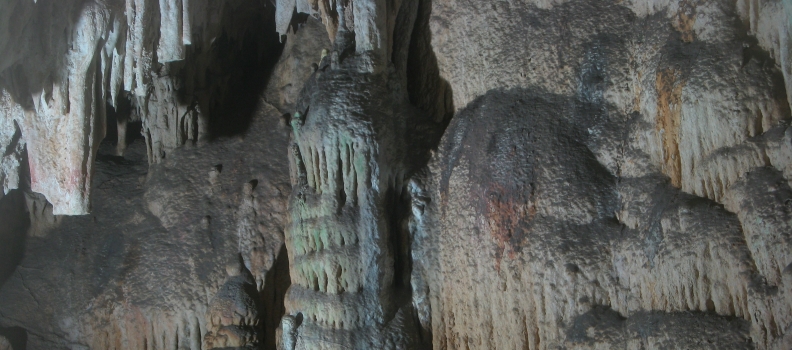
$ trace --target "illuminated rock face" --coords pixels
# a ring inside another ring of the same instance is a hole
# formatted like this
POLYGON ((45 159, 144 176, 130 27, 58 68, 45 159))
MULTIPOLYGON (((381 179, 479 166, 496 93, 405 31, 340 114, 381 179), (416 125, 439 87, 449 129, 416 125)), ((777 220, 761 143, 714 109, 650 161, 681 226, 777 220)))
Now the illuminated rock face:
MULTIPOLYGON (((49 28, 20 31, 18 40, 29 40, 34 43, 0 43, 8 46, 0 48, 0 59, 4 60, 3 66, 17 63, 4 73, 5 84, 0 90, 0 118, 5 119, 6 128, 0 127, 0 134, 19 135, 10 139, 14 148, 22 137, 26 145, 30 175, 31 190, 44 194, 51 202, 57 215, 77 215, 89 212, 94 158, 99 145, 105 134, 105 101, 108 97, 103 87, 109 77, 108 52, 103 46, 113 47, 118 37, 107 34, 112 32, 111 9, 104 3, 87 3, 80 7, 67 0, 62 3, 42 5, 21 4, 16 8, 8 5, 0 7, 0 11, 7 11, 14 16, 32 17, 36 20, 53 23, 49 28), (63 11, 76 11, 79 15, 72 24, 55 19, 63 11), (51 35, 63 36, 65 31, 68 41, 43 39, 51 35), (13 62, 18 54, 35 55, 35 59, 20 57, 22 62, 13 62), (48 55, 56 53, 59 62, 48 55), (16 94, 13 99, 7 89, 16 94)), ((5 176, 4 191, 16 188, 19 184, 12 180, 17 178, 22 156, 5 159, 0 180, 5 176)))
POLYGON ((309 349, 792 349, 792 153, 792 2, 785 0, 490 0, 0 0, 0 182, 8 196, 0 199, 0 349, 21 347, 19 334, 28 334, 27 349, 191 349, 256 348, 309 349), (140 121, 144 140, 98 145, 104 135, 105 105, 115 106, 129 104, 126 115, 116 111, 120 135, 129 123, 140 121), (246 74, 237 64, 260 63, 262 51, 278 52, 277 33, 287 35, 280 60, 269 75, 246 74), (257 108, 249 124, 236 123, 233 97, 249 92, 254 98, 242 107, 257 108), (264 93, 239 82, 248 75, 269 85, 264 93))
POLYGON ((789 213, 790 144, 788 71, 789 19, 783 15, 789 2, 775 1, 502 1, 486 7, 464 0, 433 1, 431 27, 441 75, 450 82, 458 109, 423 180, 417 191, 429 197, 416 232, 416 281, 427 281, 420 314, 430 315, 434 348, 627 349, 653 348, 786 349, 792 346, 789 213))
POLYGON ((406 236, 401 224, 404 219, 405 160, 406 152, 405 136, 410 110, 400 103, 388 88, 388 75, 355 72, 356 57, 337 63, 337 51, 325 58, 304 91, 304 96, 291 120, 294 136, 290 153, 293 189, 290 201, 291 220, 286 233, 292 283, 286 298, 286 312, 300 321, 294 343, 296 349, 354 348, 359 349, 407 349, 413 347, 416 335, 405 282, 406 248, 400 241, 406 236))
MULTIPOLYGON (((293 143, 289 150, 292 186, 289 208, 291 216, 285 235, 292 284, 285 298, 286 315, 281 325, 281 346, 285 349, 408 349, 419 347, 420 337, 411 300, 409 219, 410 205, 407 181, 428 159, 428 142, 443 123, 430 121, 424 113, 411 105, 408 96, 408 55, 424 51, 410 47, 419 7, 418 1, 389 4, 379 1, 357 0, 336 3, 335 11, 320 11, 335 46, 322 60, 305 86, 290 121, 293 143)), ((292 3, 278 1, 278 6, 292 11, 292 3)), ((417 75, 427 69, 419 64, 411 74, 417 75)), ((317 9, 318 3, 307 6, 296 6, 317 9)))
MULTIPOLYGON (((0 2, 0 149, 0 180, 4 193, 19 187, 19 175, 29 164, 31 189, 44 195, 51 204, 55 215, 84 215, 90 212, 94 160, 100 143, 105 137, 107 109, 131 103, 132 107, 118 117, 119 143, 115 153, 122 156, 127 145, 124 137, 129 121, 142 122, 142 134, 146 140, 148 160, 159 164, 173 149, 213 137, 211 113, 245 93, 233 88, 251 74, 240 74, 238 69, 218 68, 217 62, 224 61, 231 67, 242 66, 249 62, 261 63, 265 51, 250 49, 252 43, 261 45, 267 35, 274 41, 275 33, 266 31, 263 19, 268 13, 263 1, 251 0, 233 4, 225 1, 185 0, 30 1, 15 0, 0 2)), ((227 115, 216 115, 213 123, 221 125, 227 115)), ((225 106, 223 113, 236 114, 225 106)))

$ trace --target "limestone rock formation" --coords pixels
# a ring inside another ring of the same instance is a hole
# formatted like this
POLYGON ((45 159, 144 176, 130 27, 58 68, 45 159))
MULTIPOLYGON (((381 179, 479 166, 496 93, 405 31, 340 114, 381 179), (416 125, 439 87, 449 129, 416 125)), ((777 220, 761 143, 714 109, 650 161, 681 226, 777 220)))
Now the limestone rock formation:
POLYGON ((162 349, 792 349, 792 3, 786 0, 93 0, 0 0, 0 305, 0 349, 162 349))
MULTIPOLYGON (((18 155, 21 161, 19 187, 26 187, 24 194, 15 189, 2 199, 4 228, 0 230, 3 249, 0 276, 3 285, 0 330, 5 326, 20 326, 27 337, 27 348, 163 349, 176 348, 200 349, 211 324, 206 321, 206 312, 222 292, 226 274, 223 267, 230 257, 245 256, 252 275, 257 308, 253 310, 259 344, 269 349, 274 346, 274 333, 283 312, 283 296, 289 284, 288 265, 283 247, 283 229, 289 184, 286 150, 289 129, 282 122, 282 113, 257 96, 251 106, 227 112, 241 115, 227 118, 231 123, 247 118, 247 133, 203 144, 173 150, 166 160, 154 160, 147 139, 133 136, 123 158, 118 156, 118 145, 105 142, 98 156, 92 216, 71 218, 52 215, 53 207, 44 196, 32 192, 26 182, 25 141, 18 129, 4 160, 18 155), (24 259, 13 249, 25 249, 24 259)), ((295 51, 294 57, 316 45, 310 39, 291 45, 287 52, 295 51)), ((263 69, 249 66, 232 74, 248 73, 254 76, 263 69)), ((235 7, 239 12, 249 9, 248 5, 235 7)), ((267 16, 252 11, 250 17, 267 16)), ((278 94, 273 94, 275 100, 285 100, 278 94)), ((267 48, 277 53, 278 46, 267 48)))
MULTIPOLYGON (((161 162, 168 152, 186 143, 213 136, 210 114, 241 100, 239 96, 228 96, 229 92, 244 94, 228 88, 228 79, 245 80, 238 70, 217 68, 219 61, 235 65, 258 64, 269 54, 251 47, 267 41, 263 18, 268 14, 264 1, 249 1, 242 5, 204 0, 180 1, 127 0, 95 1, 14 1, 0 3, 3 20, 0 24, 0 55, 3 86, 0 92, 0 144, 10 152, 4 152, 0 176, 5 192, 18 186, 20 164, 24 161, 16 148, 27 145, 27 161, 30 167, 31 189, 44 195, 53 206, 55 215, 76 215, 89 213, 94 158, 105 133, 105 123, 108 105, 114 108, 129 98, 135 108, 118 119, 119 134, 124 135, 128 121, 142 121, 150 162, 161 162)), ((116 152, 122 154, 125 146, 122 142, 116 152)))
MULTIPOLYGON (((425 240, 419 256, 427 256, 418 278, 428 285, 434 346, 489 348, 586 348, 595 347, 660 348, 667 346, 698 348, 787 348, 789 293, 781 272, 790 261, 780 257, 790 250, 779 209, 787 181, 778 177, 788 168, 784 135, 790 116, 781 60, 777 66, 762 48, 780 51, 755 42, 756 25, 740 26, 745 4, 721 2, 627 2, 623 4, 576 1, 548 3, 498 2, 485 9, 463 1, 437 1, 433 9, 432 33, 441 73, 450 82, 456 106, 466 106, 456 115, 426 179, 431 201, 416 234, 425 240), (580 326, 594 317, 610 317, 612 325, 580 326), (674 329, 678 337, 664 339, 660 329, 674 329), (503 333, 525 335, 516 339, 494 336, 503 333), (746 321, 728 326, 733 316, 746 321), (707 331, 682 332, 697 327, 707 327, 707 331), (630 327, 641 329, 640 336, 631 335, 630 327), (694 312, 699 321, 679 313, 694 312)), ((775 23, 776 34, 789 28, 785 19, 775 23)))
POLYGON ((208 349, 237 348, 248 348, 253 349, 258 348, 260 337, 258 326, 259 318, 255 296, 255 284, 249 273, 241 268, 238 263, 227 266, 228 277, 211 302, 206 316, 207 332, 204 338, 203 348, 208 349))
MULTIPOLYGON (((332 51, 324 57, 306 84, 291 120, 293 145, 289 151, 292 183, 290 203, 290 224, 286 232, 286 245, 289 255, 292 283, 285 301, 287 315, 282 324, 283 349, 353 348, 404 349, 417 348, 419 341, 418 330, 413 320, 413 309, 409 299, 409 238, 404 226, 409 208, 405 195, 408 176, 420 166, 422 133, 418 126, 434 124, 419 110, 409 105, 405 91, 406 73, 406 55, 383 60, 383 52, 391 51, 390 46, 376 47, 368 46, 372 28, 357 26, 359 22, 373 21, 357 10, 358 2, 338 6, 340 20, 332 51), (351 27, 352 17, 346 17, 354 9, 355 27, 351 27)), ((412 28, 417 14, 417 3, 405 3, 390 16, 404 17, 396 27, 412 28)), ((405 42, 393 44, 406 50, 405 42)))
POLYGON ((296 32, 292 31, 287 34, 282 56, 273 69, 265 96, 268 102, 284 113, 292 113, 295 109, 303 84, 314 72, 323 58, 322 54, 331 49, 331 42, 321 22, 313 17, 307 17, 305 23, 299 24, 296 32))

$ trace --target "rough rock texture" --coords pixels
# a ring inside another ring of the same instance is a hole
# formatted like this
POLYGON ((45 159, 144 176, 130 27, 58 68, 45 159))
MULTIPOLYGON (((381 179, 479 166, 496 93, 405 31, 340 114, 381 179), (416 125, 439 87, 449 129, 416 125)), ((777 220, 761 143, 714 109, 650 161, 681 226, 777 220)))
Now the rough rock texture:
POLYGON ((410 326, 410 308, 399 279, 404 279, 404 271, 396 271, 395 265, 406 264, 402 249, 392 243, 403 240, 399 227, 399 208, 407 143, 403 141, 411 111, 387 99, 384 76, 348 73, 355 68, 353 57, 344 62, 352 67, 333 69, 328 56, 322 63, 320 77, 311 79, 306 98, 292 118, 295 143, 291 150, 293 191, 290 204, 291 224, 286 236, 287 249, 290 253, 290 274, 294 283, 287 296, 286 307, 290 315, 300 315, 304 318, 298 328, 295 349, 328 348, 333 344, 353 348, 407 349, 414 346, 410 326))
MULTIPOLYGON (((790 246, 785 212, 790 146, 786 134, 790 116, 783 72, 789 60, 772 61, 782 51, 748 35, 771 30, 742 25, 743 4, 717 1, 651 3, 635 2, 564 1, 549 3, 522 1, 482 3, 457 0, 434 2, 431 27, 441 75, 452 85, 454 105, 460 107, 426 176, 415 180, 418 218, 413 220, 420 266, 414 270, 414 298, 425 324, 431 324, 434 348, 666 348, 788 348, 791 304, 787 274, 790 246)), ((787 16, 774 23, 775 35, 789 27, 787 16)))
POLYGON ((792 2, 785 0, 272 0, 0 0, 0 335, 0 349, 668 349, 792 349, 792 2))
MULTIPOLYGON (((253 73, 237 67, 260 66, 271 54, 261 49, 267 41, 271 42, 277 37, 266 30, 267 16, 274 15, 274 8, 261 1, 156 0, 66 1, 3 1, 0 5, 0 81, 0 146, 7 150, 0 161, 0 177, 5 193, 18 186, 20 164, 24 161, 19 150, 26 145, 32 190, 44 195, 53 206, 55 215, 76 215, 89 213, 94 158, 98 147, 105 135, 106 108, 124 103, 123 99, 131 100, 135 108, 118 119, 119 133, 123 135, 128 121, 142 121, 149 162, 163 161, 167 152, 187 143, 219 135, 238 133, 221 125, 234 118, 209 117, 213 113, 239 112, 232 107, 241 103, 251 107, 255 105, 256 90, 263 79, 263 70, 253 73), (229 80, 242 83, 230 86, 229 80)), ((125 146, 123 139, 115 152, 122 156, 125 146)))
MULTIPOLYGON (((280 346, 284 349, 411 349, 419 347, 421 342, 409 296, 409 238, 404 226, 409 210, 406 194, 406 179, 425 161, 432 129, 438 125, 410 104, 406 93, 408 45, 418 9, 417 2, 407 3, 387 9, 401 19, 390 31, 400 32, 388 46, 374 47, 369 40, 382 33, 360 23, 376 24, 383 19, 368 12, 359 12, 358 6, 368 6, 366 0, 338 5, 340 21, 333 48, 322 60, 306 84, 291 119, 293 145, 289 149, 292 186, 289 208, 290 222, 285 235, 292 283, 285 300, 287 316, 282 321, 280 346), (390 44, 404 50, 403 54, 383 57, 383 52, 392 51, 390 44)), ((384 10, 372 3, 373 9, 384 10)))
POLYGON ((792 4, 788 1, 756 1, 746 0, 736 2, 737 10, 742 21, 749 26, 749 33, 755 37, 755 41, 750 44, 749 49, 755 49, 757 45, 766 50, 777 63, 783 74, 786 83, 787 99, 792 106, 792 20, 792 4))
POLYGON ((273 69, 265 95, 268 102, 284 113, 291 113, 295 110, 304 82, 314 73, 323 57, 331 48, 331 43, 321 22, 313 17, 308 17, 304 23, 298 25, 299 29, 295 33, 293 29, 288 33, 281 58, 273 69))
POLYGON ((206 317, 208 329, 204 338, 203 348, 208 349, 237 348, 258 348, 261 338, 258 325, 260 319, 258 309, 254 282, 249 274, 241 269, 238 263, 227 267, 228 276, 225 282, 210 303, 206 317))
POLYGON ((20 177, 19 171, 20 167, 25 161, 23 157, 25 148, 25 143, 21 136, 21 132, 15 118, 9 117, 14 114, 21 117, 23 113, 20 107, 11 105, 10 101, 11 97, 5 92, 0 98, 0 107, 3 118, 0 118, 0 143, 3 149, 3 154, 0 160, 0 183, 2 183, 3 189, 1 196, 7 194, 11 190, 19 187, 20 177))
POLYGON ((243 265, 253 293, 262 303, 248 312, 274 315, 274 321, 256 317, 258 332, 272 334, 282 311, 278 312, 288 281, 286 257, 282 250, 285 201, 288 190, 288 173, 285 153, 275 151, 286 148, 288 128, 279 125, 280 114, 264 103, 250 130, 251 137, 240 137, 219 141, 212 146, 183 149, 161 164, 148 169, 144 139, 133 141, 124 158, 113 156, 114 147, 106 142, 98 161, 95 214, 88 216, 63 218, 57 227, 41 237, 27 236, 25 257, 0 292, 0 323, 5 326, 22 326, 27 331, 29 349, 135 349, 140 348, 157 349, 200 348, 205 334, 215 329, 212 315, 228 289, 225 266, 244 257, 253 263, 243 265), (250 181, 258 182, 254 189, 250 181))
MULTIPOLYGON (((287 155, 289 128, 277 109, 258 97, 252 115, 246 116, 243 109, 228 111, 230 120, 248 120, 244 134, 176 149, 162 162, 150 165, 146 139, 134 139, 123 157, 116 156, 117 147, 105 141, 98 155, 93 215, 85 217, 52 216, 52 207, 42 195, 16 189, 0 200, 3 227, 0 231, 1 248, 14 254, 1 254, 0 334, 13 329, 12 341, 24 336, 28 349, 181 349, 222 348, 233 345, 271 349, 275 347, 275 330, 283 313, 283 297, 290 282, 283 233, 286 217, 286 199, 290 191, 287 155)), ((321 41, 305 40, 291 43, 283 56, 305 61, 308 71, 295 65, 292 74, 306 78, 311 73, 309 47, 321 47, 321 41)), ((271 95, 277 102, 293 98, 276 93, 271 95)), ((267 91, 278 90, 271 85, 267 91)))

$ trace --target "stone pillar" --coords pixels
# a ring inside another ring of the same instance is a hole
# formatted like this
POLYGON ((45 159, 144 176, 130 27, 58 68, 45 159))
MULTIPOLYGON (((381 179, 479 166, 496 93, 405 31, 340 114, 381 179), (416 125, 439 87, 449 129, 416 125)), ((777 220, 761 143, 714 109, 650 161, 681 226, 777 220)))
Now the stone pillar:
POLYGON ((282 324, 281 349, 409 349, 415 347, 416 332, 409 296, 409 276, 401 267, 408 263, 400 243, 401 229, 404 216, 400 216, 405 185, 406 131, 411 110, 404 99, 396 98, 388 82, 394 80, 390 75, 358 69, 369 62, 367 57, 356 54, 337 39, 335 51, 322 60, 320 67, 308 82, 292 119, 293 141, 290 151, 293 190, 290 200, 291 219, 286 231, 286 244, 289 256, 292 285, 286 296, 286 316, 282 324))

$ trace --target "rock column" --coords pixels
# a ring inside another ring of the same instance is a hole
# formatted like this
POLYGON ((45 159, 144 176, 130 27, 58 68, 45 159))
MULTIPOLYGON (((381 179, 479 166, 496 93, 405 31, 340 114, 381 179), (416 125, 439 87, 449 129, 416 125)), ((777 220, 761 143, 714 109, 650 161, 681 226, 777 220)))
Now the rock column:
POLYGON ((412 113, 406 98, 398 92, 399 73, 393 64, 385 61, 379 50, 388 51, 386 47, 361 46, 355 39, 361 35, 346 27, 343 14, 354 5, 338 6, 341 20, 333 51, 322 60, 317 71, 308 81, 292 118, 293 142, 290 151, 293 190, 290 200, 291 221, 286 230, 286 243, 289 256, 292 285, 286 296, 286 316, 281 324, 281 349, 408 349, 416 347, 416 331, 409 296, 409 275, 404 267, 408 264, 404 251, 401 208, 404 196, 407 151, 406 132, 412 113))

